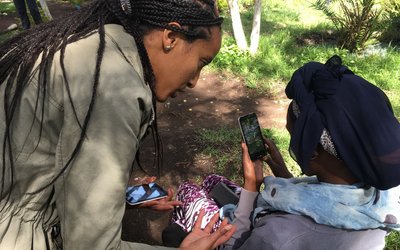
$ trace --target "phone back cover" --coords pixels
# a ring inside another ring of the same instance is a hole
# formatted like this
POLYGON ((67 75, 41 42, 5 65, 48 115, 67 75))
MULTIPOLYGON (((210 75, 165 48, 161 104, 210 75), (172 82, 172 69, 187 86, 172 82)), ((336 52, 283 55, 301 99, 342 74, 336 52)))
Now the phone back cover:
POLYGON ((239 196, 235 193, 227 186, 222 182, 220 182, 211 190, 210 195, 218 204, 221 207, 227 204, 232 204, 236 205, 237 204, 239 200, 239 196))

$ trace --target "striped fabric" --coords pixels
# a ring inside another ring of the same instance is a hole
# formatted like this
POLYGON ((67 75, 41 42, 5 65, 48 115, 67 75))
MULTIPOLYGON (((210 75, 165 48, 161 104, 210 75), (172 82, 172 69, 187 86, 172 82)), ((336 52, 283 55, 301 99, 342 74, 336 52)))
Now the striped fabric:
MULTIPOLYGON (((201 186, 191 182, 185 182, 178 187, 177 200, 181 201, 183 205, 175 209, 172 216, 172 223, 175 223, 179 225, 187 232, 191 231, 201 209, 205 209, 205 214, 201 226, 203 229, 209 222, 214 215, 214 214, 219 212, 219 208, 214 200, 209 195, 209 193, 216 184, 223 182, 237 194, 240 195, 241 187, 224 177, 215 174, 211 174, 205 178, 201 186)), ((220 220, 212 227, 214 232, 220 225, 221 221, 220 220)))

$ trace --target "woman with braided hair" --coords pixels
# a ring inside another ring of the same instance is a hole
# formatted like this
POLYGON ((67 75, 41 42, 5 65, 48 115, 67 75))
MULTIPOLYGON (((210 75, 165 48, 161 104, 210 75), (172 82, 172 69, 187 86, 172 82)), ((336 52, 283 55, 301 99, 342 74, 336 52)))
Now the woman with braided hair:
MULTIPOLYGON (((3 106, 0 111, 0 136, 2 143, 0 173, 0 249, 151 249, 151 246, 121 241, 121 223, 125 208, 125 191, 139 145, 148 128, 152 129, 156 144, 156 154, 160 160, 156 115, 156 101, 164 101, 186 87, 192 88, 196 85, 201 69, 213 59, 220 49, 222 19, 218 15, 214 0, 94 0, 81 9, 62 18, 35 27, 12 38, 0 45, 0 99, 3 106)), ((201 230, 199 223, 182 244, 182 248, 208 249, 223 243, 231 236, 235 228, 225 223, 217 232, 210 235, 212 224, 201 230)), ((170 209, 179 203, 171 200, 171 193, 169 199, 149 204, 156 209, 170 209)))

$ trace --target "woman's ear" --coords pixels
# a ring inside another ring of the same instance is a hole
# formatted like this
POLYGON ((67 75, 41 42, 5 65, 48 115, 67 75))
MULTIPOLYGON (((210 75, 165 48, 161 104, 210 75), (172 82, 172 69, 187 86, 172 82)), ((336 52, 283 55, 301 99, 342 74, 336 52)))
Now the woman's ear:
MULTIPOLYGON (((178 32, 168 29, 164 29, 163 35, 162 40, 163 38, 162 44, 165 52, 166 51, 167 52, 173 49, 178 43, 181 38, 181 36, 178 32)), ((181 27, 182 26, 178 23, 176 22, 172 22, 167 25, 171 26, 176 27, 180 29, 181 27)))

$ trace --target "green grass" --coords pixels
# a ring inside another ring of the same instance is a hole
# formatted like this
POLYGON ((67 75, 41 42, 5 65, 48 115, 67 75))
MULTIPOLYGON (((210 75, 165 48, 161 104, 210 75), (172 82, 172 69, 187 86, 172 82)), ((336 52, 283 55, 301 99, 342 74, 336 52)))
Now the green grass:
MULTIPOLYGON (((196 135, 201 149, 201 154, 204 154, 213 157, 215 161, 215 166, 212 172, 225 176, 239 184, 242 183, 241 150, 240 144, 241 138, 241 134, 239 129, 217 128, 212 130, 206 129, 199 130, 196 135)), ((289 144, 289 133, 283 129, 263 129, 263 134, 269 138, 272 138, 276 144, 281 150, 282 155, 286 163, 288 168, 294 175, 299 176, 301 172, 298 166, 291 158, 288 152, 289 144)), ((266 164, 264 174, 267 175, 272 173, 266 164)))
MULTIPOLYGON (((388 95, 392 103, 396 117, 400 118, 400 52, 399 48, 387 45, 356 54, 352 54, 345 50, 338 49, 334 42, 335 34, 334 28, 331 23, 315 10, 311 9, 310 4, 305 0, 280 1, 276 0, 265 0, 261 26, 261 38, 258 52, 255 56, 251 56, 247 53, 239 50, 236 46, 233 38, 230 17, 225 15, 223 42, 221 50, 213 62, 212 67, 217 70, 226 72, 227 71, 244 78, 248 87, 263 91, 270 96, 276 96, 286 85, 294 71, 305 63, 311 61, 325 62, 330 57, 335 54, 340 55, 345 63, 351 70, 384 90, 388 95)), ((242 13, 242 20, 246 34, 251 34, 252 14, 250 10, 242 13)))
POLYGON ((386 237, 386 243, 385 250, 399 250, 400 248, 400 232, 393 232, 389 234, 390 235, 386 237))
POLYGON ((201 149, 201 153, 213 157, 215 160, 215 166, 212 172, 218 174, 225 176, 238 184, 242 184, 242 174, 240 146, 241 135, 239 129, 218 128, 213 130, 204 129, 197 131, 196 135, 198 142, 198 144, 201 149))
POLYGON ((6 13, 15 12, 15 6, 12 1, 0 1, 0 13, 6 13))

